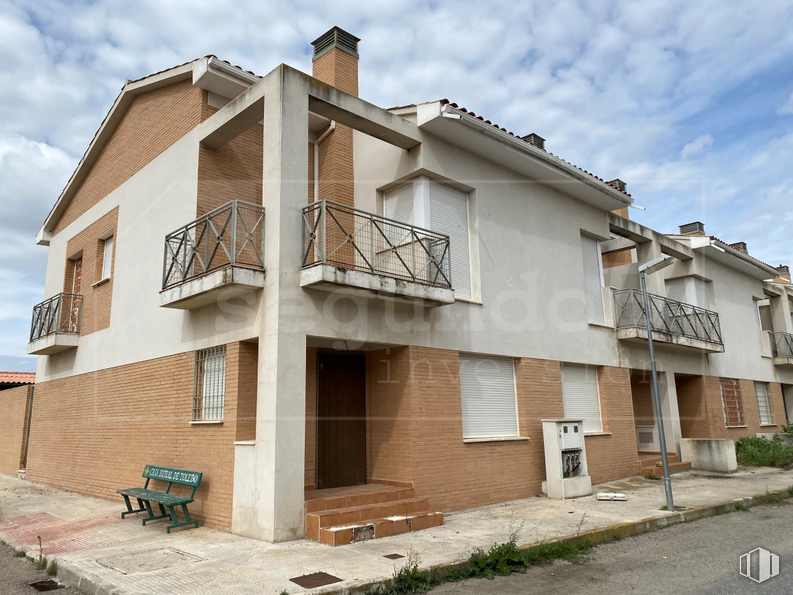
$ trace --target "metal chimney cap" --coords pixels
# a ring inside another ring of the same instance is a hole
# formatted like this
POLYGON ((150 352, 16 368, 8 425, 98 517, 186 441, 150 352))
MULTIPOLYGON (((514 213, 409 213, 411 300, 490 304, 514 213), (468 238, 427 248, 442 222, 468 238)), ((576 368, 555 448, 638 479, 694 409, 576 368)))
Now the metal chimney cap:
POLYGON ((618 178, 607 182, 607 184, 612 186, 616 188, 621 191, 626 192, 627 185, 626 182, 622 181, 622 180, 618 178))
POLYGON ((545 139, 541 137, 535 133, 531 133, 520 138, 523 140, 536 147, 542 150, 545 150, 545 139))
POLYGON ((336 25, 311 43, 314 48, 313 60, 325 54, 335 47, 357 58, 359 57, 358 50, 358 43, 360 39, 338 27, 336 25))
POLYGON ((790 274, 790 269, 788 265, 780 265, 774 268, 781 274, 790 274))
POLYGON ((705 235, 705 225, 701 222, 697 221, 695 222, 689 223, 679 226, 680 235, 705 235))

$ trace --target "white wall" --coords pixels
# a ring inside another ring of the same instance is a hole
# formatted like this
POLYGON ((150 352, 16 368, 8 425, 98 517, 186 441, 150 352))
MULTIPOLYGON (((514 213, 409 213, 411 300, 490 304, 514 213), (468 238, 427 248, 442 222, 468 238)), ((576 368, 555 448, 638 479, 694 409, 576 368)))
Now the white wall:
MULTIPOLYGON (((239 300, 191 311, 161 308, 159 304, 162 275, 165 235, 196 219, 198 152, 198 137, 192 132, 185 136, 51 239, 49 250, 44 299, 63 291, 67 242, 107 212, 119 207, 110 327, 81 337, 78 348, 50 356, 38 357, 37 382, 126 364, 258 336, 255 314, 258 310, 259 294, 248 295, 252 306, 245 306, 241 317, 239 300)), ((89 286, 82 293, 93 291, 89 286)))

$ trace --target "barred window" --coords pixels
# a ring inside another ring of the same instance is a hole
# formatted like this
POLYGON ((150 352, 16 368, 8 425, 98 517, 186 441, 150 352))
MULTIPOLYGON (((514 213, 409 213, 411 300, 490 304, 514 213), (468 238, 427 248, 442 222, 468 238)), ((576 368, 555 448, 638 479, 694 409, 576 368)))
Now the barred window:
POLYGON ((755 382, 755 389, 758 407, 759 420, 761 425, 769 425, 773 424, 773 416, 769 399, 768 384, 763 382, 755 382))
POLYGON ((193 408, 193 421, 223 420, 224 415, 226 347, 224 345, 196 351, 193 408))
POLYGON ((720 382, 722 399, 723 403, 725 423, 727 427, 745 426, 740 387, 738 380, 725 378, 721 378, 720 382))

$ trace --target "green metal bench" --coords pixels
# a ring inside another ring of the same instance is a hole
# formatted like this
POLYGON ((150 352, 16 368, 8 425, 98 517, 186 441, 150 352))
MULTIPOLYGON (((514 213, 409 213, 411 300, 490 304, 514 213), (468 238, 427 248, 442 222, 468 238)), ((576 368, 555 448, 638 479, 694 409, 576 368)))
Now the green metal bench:
POLYGON ((191 525, 198 527, 198 521, 191 518, 186 505, 193 502, 196 489, 200 484, 202 477, 202 473, 153 466, 147 464, 142 475, 146 480, 144 487, 117 490, 124 498, 127 510, 121 513, 122 520, 126 515, 144 512, 148 513, 148 518, 141 520, 144 527, 148 521, 170 518, 173 523, 166 528, 167 534, 173 528, 191 525), (169 494, 173 484, 192 486, 192 491, 189 497, 169 494), (148 489, 151 479, 168 483, 165 492, 148 489), (184 522, 179 522, 176 514, 175 507, 181 507, 185 518, 184 522), (135 497, 139 508, 133 510, 130 499, 135 497), (157 504, 159 508, 159 515, 155 515, 151 503, 157 504))

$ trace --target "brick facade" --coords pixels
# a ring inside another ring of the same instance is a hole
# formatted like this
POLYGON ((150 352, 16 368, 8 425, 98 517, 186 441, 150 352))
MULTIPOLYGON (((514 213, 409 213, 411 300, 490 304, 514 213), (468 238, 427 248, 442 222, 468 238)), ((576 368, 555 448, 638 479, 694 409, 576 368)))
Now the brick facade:
MULTIPOLYGON (((433 509, 448 511, 475 507, 539 494, 545 477, 545 463, 541 419, 564 417, 560 362, 515 358, 520 439, 486 442, 463 442, 459 372, 459 356, 457 351, 409 346, 367 352, 367 482, 412 486, 418 497, 428 498, 433 509)), ((599 377, 605 434, 587 437, 588 461, 593 481, 600 482, 636 474, 639 470, 634 429, 629 370, 620 368, 600 368, 599 377)), ((309 348, 307 353, 306 408, 306 487, 314 487, 315 463, 316 350, 309 348)))
MULTIPOLYGON (((319 157, 319 198, 354 206, 353 133, 352 129, 338 123, 336 129, 322 142, 319 157)), ((357 97, 358 93, 358 59, 338 48, 334 48, 313 61, 313 76, 319 80, 357 97)), ((325 130, 317 132, 319 137, 325 130)))
POLYGON ((119 240, 117 236, 119 207, 116 207, 73 237, 68 240, 66 253, 68 260, 65 270, 64 287, 63 292, 72 293, 75 258, 82 258, 81 293, 83 297, 80 315, 80 335, 84 336, 110 327, 115 257, 119 240), (97 284, 101 278, 104 255, 104 243, 102 238, 108 235, 114 236, 110 279, 97 284))
POLYGON ((586 440, 588 469, 593 483, 599 483, 636 474, 640 472, 636 440, 631 389, 630 372, 627 368, 609 367, 598 367, 598 379, 600 395, 601 415, 603 422, 603 435, 588 436, 586 440))
POLYGON ((0 417, 0 473, 16 475, 18 471, 24 467, 24 452, 26 439, 27 421, 27 413, 29 409, 29 403, 34 389, 32 385, 26 385, 0 391, 0 409, 2 413, 0 417))
POLYGON ((53 230, 53 235, 58 233, 140 170, 200 122, 202 114, 202 89, 193 86, 190 80, 186 80, 141 94, 133 99, 114 132, 73 197, 53 230))
MULTIPOLYGON (((196 218, 234 199, 241 200, 258 205, 262 205, 263 177, 263 125, 256 124, 218 149, 213 149, 200 145, 199 150, 197 207, 196 218)), ((219 111, 207 103, 208 92, 204 92, 202 107, 202 121, 219 111)))
POLYGON ((754 381, 745 379, 739 380, 744 421, 743 425, 736 427, 727 427, 724 417, 719 377, 705 376, 703 377, 686 377, 681 384, 681 377, 677 378, 678 405, 680 412, 682 434, 684 438, 728 438, 736 440, 742 437, 754 437, 758 433, 772 433, 781 432, 781 427, 785 422, 785 411, 781 385, 777 383, 769 383, 769 400, 774 424, 760 426, 759 415, 754 381))
POLYGON ((230 531, 231 519, 235 439, 252 439, 251 426, 255 421, 257 344, 234 343, 227 345, 225 411, 223 424, 191 424, 195 353, 189 352, 36 384, 27 477, 32 481, 100 498, 121 500, 114 490, 143 484, 141 474, 146 464, 201 471, 204 477, 190 511, 206 526, 230 531))

